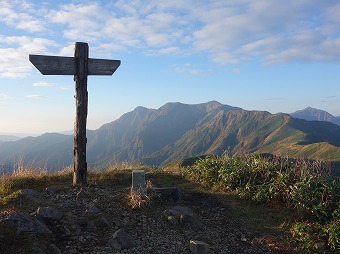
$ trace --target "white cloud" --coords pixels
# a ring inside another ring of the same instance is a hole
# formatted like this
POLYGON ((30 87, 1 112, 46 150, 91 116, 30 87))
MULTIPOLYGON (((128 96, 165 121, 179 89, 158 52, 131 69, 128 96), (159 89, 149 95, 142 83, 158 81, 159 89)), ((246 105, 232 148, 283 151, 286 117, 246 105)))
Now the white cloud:
POLYGON ((0 35, 0 77, 28 77, 34 68, 27 60, 29 54, 47 54, 54 51, 61 55, 70 56, 74 55, 74 41, 87 41, 91 47, 90 54, 94 57, 112 58, 120 51, 139 51, 151 56, 201 54, 209 56, 211 61, 222 65, 235 64, 245 61, 259 60, 267 64, 279 63, 321 61, 340 61, 340 37, 339 30, 340 20, 339 16, 340 4, 335 1, 311 0, 288 0, 284 3, 270 0, 218 0, 212 1, 176 0, 168 1, 148 0, 142 1, 138 0, 109 2, 80 2, 80 4, 53 4, 46 2, 42 4, 31 1, 2 0, 0 8, 0 22, 11 29, 19 29, 24 36, 9 36, 10 32, 0 35))
POLYGON ((68 86, 66 87, 65 85, 64 87, 60 87, 61 90, 70 90, 72 88, 68 86))
POLYGON ((179 47, 166 47, 168 48, 164 48, 155 50, 149 50, 144 52, 148 55, 154 56, 163 55, 177 55, 181 53, 183 53, 179 47))
POLYGON ((63 5, 60 10, 52 10, 45 16, 50 22, 68 26, 63 33, 65 37, 73 41, 77 41, 82 40, 89 42, 96 42, 101 36, 100 32, 104 21, 109 18, 106 14, 108 12, 97 3, 87 4, 77 4, 79 5, 71 4, 63 5))
POLYGON ((55 42, 47 39, 41 38, 33 38, 25 36, 15 36, 5 37, 0 35, 0 78, 20 78, 29 76, 34 66, 28 61, 29 54, 44 54, 49 52, 48 46, 54 46, 57 44, 55 42))
POLYGON ((31 99, 46 99, 49 97, 42 95, 27 95, 24 97, 31 99))
POLYGON ((213 72, 212 70, 200 69, 197 68, 195 64, 185 63, 187 64, 182 65, 174 66, 174 70, 179 73, 183 73, 192 75, 197 76, 210 76, 213 72))
POLYGON ((74 52, 75 44, 73 43, 69 44, 68 46, 61 48, 60 52, 59 50, 59 55, 64 56, 73 56, 74 54, 74 52))
POLYGON ((120 51, 126 51, 127 49, 127 47, 111 42, 112 43, 102 43, 97 46, 95 46, 91 48, 90 57, 99 58, 99 57, 106 58, 116 58, 116 56, 115 52, 120 51))
MULTIPOLYGON (((339 35, 338 30, 334 31, 329 29, 329 22, 326 26, 326 20, 321 19, 327 12, 331 4, 317 0, 313 1, 286 1, 284 5, 274 1, 242 1, 235 5, 230 5, 226 1, 224 5, 220 2, 218 11, 211 5, 207 7, 207 11, 203 16, 203 25, 194 32, 194 46, 197 51, 209 51, 213 61, 223 64, 236 63, 256 57, 267 63, 306 61, 311 61, 340 60, 338 55, 329 54, 326 49, 325 40, 332 39, 326 43, 335 45, 339 35), (324 51, 320 48, 324 44, 324 51)), ((332 19, 337 19, 337 15, 331 14, 332 19)))
POLYGON ((29 13, 33 11, 37 14, 44 12, 42 9, 36 9, 36 7, 31 5, 24 1, 15 1, 11 0, 11 1, 2 0, 0 10, 0 20, 10 26, 23 30, 31 32, 37 32, 45 30, 44 24, 45 24, 43 19, 37 15, 32 15, 29 13))
POLYGON ((54 83, 46 82, 40 81, 42 82, 37 82, 33 83, 33 86, 36 87, 52 87, 56 85, 54 83))
POLYGON ((8 100, 10 98, 7 94, 1 93, 0 94, 0 101, 3 100, 8 100))
POLYGON ((241 70, 238 68, 234 68, 226 70, 228 72, 237 74, 241 73, 241 70))

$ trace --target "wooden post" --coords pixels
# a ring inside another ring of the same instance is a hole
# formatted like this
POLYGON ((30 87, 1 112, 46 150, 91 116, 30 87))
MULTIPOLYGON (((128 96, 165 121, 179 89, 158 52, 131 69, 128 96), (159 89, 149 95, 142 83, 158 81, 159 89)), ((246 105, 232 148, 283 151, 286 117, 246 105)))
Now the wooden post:
POLYGON ((86 43, 77 42, 75 45, 76 73, 74 77, 76 94, 75 96, 76 104, 76 115, 74 129, 74 168, 73 185, 79 185, 86 186, 87 182, 87 173, 86 150, 86 145, 87 141, 86 134, 86 127, 88 108, 88 100, 87 81, 88 59, 88 44, 86 43))
POLYGON ((86 150, 86 145, 87 141, 86 136, 86 125, 88 109, 87 75, 112 75, 120 65, 120 60, 96 59, 89 58, 89 48, 87 43, 79 42, 75 42, 75 52, 74 57, 51 56, 37 55, 29 55, 29 59, 34 66, 44 75, 74 75, 75 87, 76 93, 75 97, 76 101, 76 116, 74 128, 74 166, 73 185, 87 186, 87 173, 86 150))

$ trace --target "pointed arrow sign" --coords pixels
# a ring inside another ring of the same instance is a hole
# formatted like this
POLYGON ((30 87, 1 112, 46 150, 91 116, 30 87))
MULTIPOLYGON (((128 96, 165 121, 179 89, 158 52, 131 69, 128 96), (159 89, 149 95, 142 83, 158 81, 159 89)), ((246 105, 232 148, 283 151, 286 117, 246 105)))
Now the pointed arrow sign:
MULTIPOLYGON (((76 58, 72 57, 51 56, 41 55, 29 55, 29 59, 32 64, 44 75, 76 75, 76 58)), ((112 75, 120 65, 120 60, 95 59, 88 58, 88 66, 87 75, 112 75)))

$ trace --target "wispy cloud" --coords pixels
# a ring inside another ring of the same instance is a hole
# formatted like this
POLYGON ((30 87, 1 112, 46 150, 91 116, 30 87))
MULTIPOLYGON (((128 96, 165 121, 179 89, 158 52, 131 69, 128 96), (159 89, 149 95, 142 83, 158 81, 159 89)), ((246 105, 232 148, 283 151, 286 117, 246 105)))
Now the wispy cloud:
POLYGON ((17 29, 23 30, 31 32, 39 32, 45 30, 44 26, 45 22, 41 15, 45 11, 41 8, 37 9, 38 6, 34 6, 26 1, 10 1, 2 0, 1 2, 0 13, 0 21, 5 23, 8 25, 17 29))
POLYGON ((174 70, 179 73, 184 73, 192 75, 203 76, 210 76, 213 72, 212 70, 202 69, 196 68, 198 67, 194 64, 186 63, 188 64, 174 66, 174 70))
POLYGON ((1 93, 0 94, 0 101, 7 100, 11 98, 6 94, 2 93, 1 93))
POLYGON ((237 74, 241 73, 241 69, 237 68, 233 68, 231 69, 227 69, 226 71, 230 73, 234 73, 237 74))
MULTIPOLYGON (((236 1, 214 0, 216 1, 175 0, 166 2, 154 0, 139 1, 91 2, 82 2, 78 4, 36 4, 32 1, 2 0, 0 10, 0 22, 11 28, 26 32, 26 36, 0 36, 0 77, 27 77, 33 69, 27 59, 27 54, 55 52, 65 55, 73 55, 73 41, 87 41, 92 45, 93 53, 110 58, 116 51, 138 51, 150 55, 177 55, 203 54, 209 56, 212 62, 219 64, 226 65, 256 60, 266 64, 301 62, 309 62, 340 61, 340 36, 339 32, 340 20, 339 15, 340 5, 337 1, 305 0, 287 0, 284 5, 278 1, 265 0, 257 1, 248 0, 236 1), (53 38, 62 38, 63 45, 58 45, 53 38)), ((193 74, 202 72, 195 70, 193 74)))
POLYGON ((28 61, 28 54, 41 54, 48 53, 49 51, 48 47, 56 45, 54 41, 42 38, 33 38, 25 36, 13 36, 5 37, 0 35, 0 78, 18 78, 30 76, 32 70, 34 66, 28 61))
POLYGON ((25 97, 29 99, 46 99, 49 97, 42 95, 26 95, 25 97))
POLYGON ((40 81, 42 82, 37 82, 33 83, 33 86, 36 87, 54 87, 55 85, 54 83, 46 82, 40 81))
POLYGON ((66 87, 60 87, 61 90, 70 90, 72 88, 68 86, 66 87))

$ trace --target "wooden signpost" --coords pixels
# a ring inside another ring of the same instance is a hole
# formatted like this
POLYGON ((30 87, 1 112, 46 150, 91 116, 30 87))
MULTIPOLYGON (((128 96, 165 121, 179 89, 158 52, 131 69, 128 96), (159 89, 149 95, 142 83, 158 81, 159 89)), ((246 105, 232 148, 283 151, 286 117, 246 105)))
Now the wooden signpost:
POLYGON ((88 103, 87 80, 87 75, 112 75, 120 65, 120 60, 93 59, 88 57, 89 55, 88 43, 79 42, 75 42, 75 52, 74 57, 46 56, 44 55, 29 55, 30 62, 44 75, 74 75, 75 87, 76 93, 75 97, 76 101, 76 116, 74 128, 74 166, 73 185, 78 185, 87 186, 87 173, 86 150, 86 127, 88 103))

